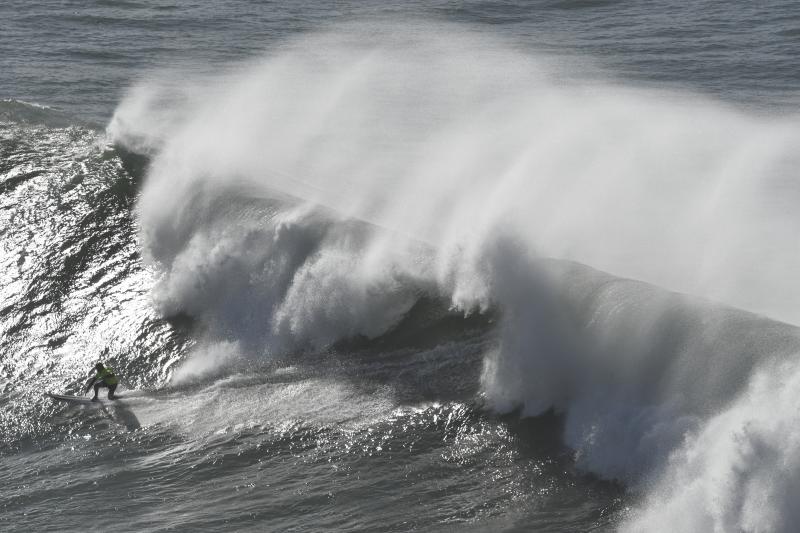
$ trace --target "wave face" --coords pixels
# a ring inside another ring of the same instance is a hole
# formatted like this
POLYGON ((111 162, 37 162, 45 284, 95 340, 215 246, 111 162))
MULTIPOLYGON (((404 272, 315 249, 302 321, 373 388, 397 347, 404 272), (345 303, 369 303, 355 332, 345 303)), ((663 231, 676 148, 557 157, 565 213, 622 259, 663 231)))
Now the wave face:
POLYGON ((162 314, 189 313, 203 323, 206 339, 172 379, 192 380, 235 360, 284 358, 359 338, 377 341, 393 333, 424 296, 462 314, 498 313, 497 343, 484 354, 481 388, 490 409, 534 416, 553 410, 564 417, 564 439, 583 470, 625 482, 641 499, 620 526, 631 531, 792 530, 800 445, 797 432, 798 329, 777 319, 798 324, 799 285, 791 282, 800 262, 794 243, 799 189, 793 178, 800 132, 795 121, 747 114, 697 96, 580 82, 551 58, 526 56, 501 43, 453 29, 363 27, 299 38, 274 54, 205 79, 171 79, 168 73, 133 88, 119 106, 107 131, 116 144, 152 157, 137 209, 144 258, 159 274, 152 297, 162 314))

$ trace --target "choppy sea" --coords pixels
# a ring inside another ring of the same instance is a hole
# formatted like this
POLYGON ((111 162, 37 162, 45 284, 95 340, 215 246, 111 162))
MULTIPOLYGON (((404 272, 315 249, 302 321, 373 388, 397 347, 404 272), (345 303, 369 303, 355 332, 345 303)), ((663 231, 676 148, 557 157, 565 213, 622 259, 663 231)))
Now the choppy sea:
POLYGON ((800 6, 795 2, 557 0, 539 1, 294 2, 139 0, 7 1, 0 4, 0 531, 468 531, 793 532, 800 520, 800 246, 800 6), (120 376, 120 399, 89 404, 55 402, 45 392, 79 394, 100 359, 120 376))

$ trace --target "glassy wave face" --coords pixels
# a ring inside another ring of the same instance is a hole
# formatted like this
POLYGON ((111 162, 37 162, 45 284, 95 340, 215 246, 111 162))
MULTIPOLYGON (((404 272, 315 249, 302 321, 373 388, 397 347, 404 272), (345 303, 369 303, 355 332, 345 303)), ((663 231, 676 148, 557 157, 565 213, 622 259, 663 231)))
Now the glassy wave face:
MULTIPOLYGON (((0 101, 0 289, 2 529, 111 527, 121 530, 564 531, 793 531, 800 470, 800 379, 796 228, 800 137, 790 73, 779 68, 764 81, 758 66, 718 76, 676 68, 667 91, 653 72, 634 83, 605 73, 602 59, 586 57, 592 37, 607 44, 624 34, 638 35, 640 50, 619 44, 622 62, 646 64, 670 36, 643 37, 656 26, 641 7, 605 2, 551 2, 535 13, 513 4, 474 4, 392 14, 372 5, 358 24, 344 18, 314 25, 326 9, 270 36, 277 45, 215 69, 162 65, 130 82, 103 130, 80 101, 66 111, 14 97, 0 101), (81 394, 90 369, 101 358, 122 376, 121 400, 82 405, 56 403, 45 392, 81 394), (524 28, 538 28, 553 46, 524 46, 524 28), (746 102, 743 86, 773 94, 768 102, 746 102), (616 9, 634 21, 629 31, 613 24, 616 9), (561 22, 541 29, 536 14, 561 22)), ((153 7, 113 7, 114 24, 145 24, 131 12, 153 7)), ((695 51, 680 47, 673 53, 702 63, 716 45, 703 41, 695 51)), ((784 49, 761 43, 745 57, 782 59, 784 49)), ((697 20, 716 21, 721 6, 699 7, 697 20)), ((234 35, 232 18, 208 34, 234 35)), ((255 16, 275 25, 289 10, 255 16)), ((185 18, 202 27, 196 7, 185 18)))

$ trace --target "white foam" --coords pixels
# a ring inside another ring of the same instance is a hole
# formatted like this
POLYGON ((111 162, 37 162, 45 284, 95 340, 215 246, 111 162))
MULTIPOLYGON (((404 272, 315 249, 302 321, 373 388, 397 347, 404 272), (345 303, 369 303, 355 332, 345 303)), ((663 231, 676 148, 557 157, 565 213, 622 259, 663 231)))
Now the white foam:
POLYGON ((397 406, 388 392, 373 390, 368 396, 337 380, 311 377, 296 376, 288 383, 278 379, 274 381, 262 374, 258 376, 236 373, 224 378, 214 380, 201 388, 187 393, 182 387, 163 389, 157 397, 137 400, 132 406, 143 427, 159 426, 189 437, 188 446, 193 446, 212 436, 248 430, 270 429, 275 430, 300 424, 318 428, 334 425, 343 429, 354 429, 388 415, 397 406))
POLYGON ((206 379, 220 374, 226 366, 242 359, 239 343, 228 341, 202 343, 192 349, 187 359, 175 370, 169 383, 177 385, 188 383, 198 379, 206 379))

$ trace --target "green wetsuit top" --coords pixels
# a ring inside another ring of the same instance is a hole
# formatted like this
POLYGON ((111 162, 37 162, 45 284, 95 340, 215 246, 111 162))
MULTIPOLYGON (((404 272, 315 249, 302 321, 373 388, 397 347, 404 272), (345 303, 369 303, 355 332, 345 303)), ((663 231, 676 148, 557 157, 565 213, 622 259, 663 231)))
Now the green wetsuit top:
POLYGON ((114 385, 118 384, 118 380, 116 376, 113 371, 109 368, 104 368, 103 370, 99 371, 95 377, 95 381, 102 381, 109 385, 114 385))

